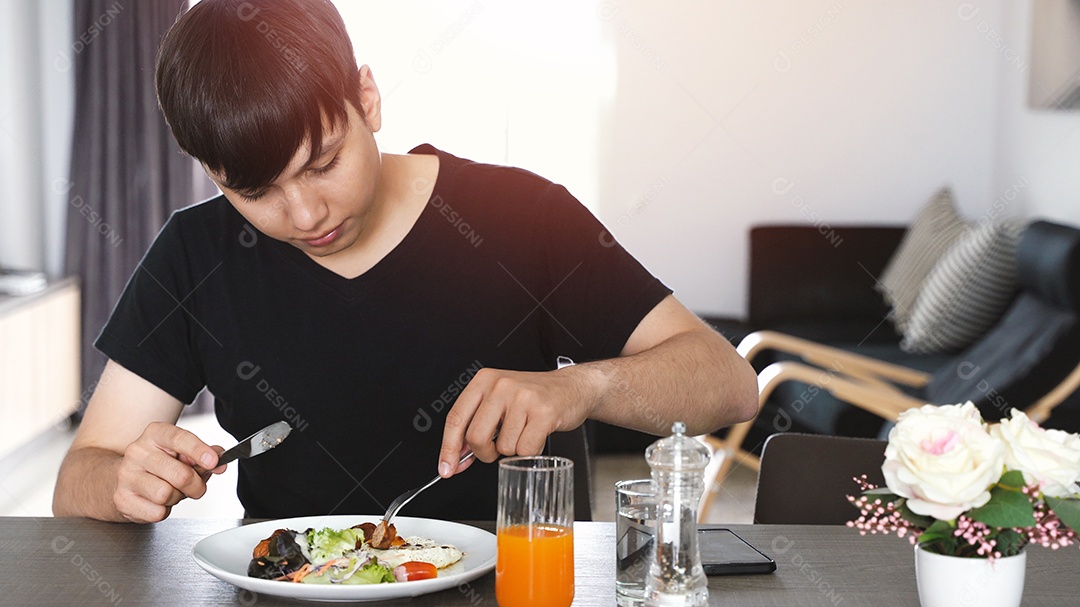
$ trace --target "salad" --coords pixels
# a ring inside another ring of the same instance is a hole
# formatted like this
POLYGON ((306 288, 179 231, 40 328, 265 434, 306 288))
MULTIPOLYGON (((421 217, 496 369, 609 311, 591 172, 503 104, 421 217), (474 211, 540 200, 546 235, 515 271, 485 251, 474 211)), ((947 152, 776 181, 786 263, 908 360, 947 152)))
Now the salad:
POLYGON ((400 538, 393 527, 366 523, 345 529, 310 528, 302 532, 279 528, 254 548, 247 576, 270 580, 312 584, 370 584, 404 582, 438 577, 438 571, 459 561, 464 554, 454 546, 437 544, 434 540, 418 537, 400 538))

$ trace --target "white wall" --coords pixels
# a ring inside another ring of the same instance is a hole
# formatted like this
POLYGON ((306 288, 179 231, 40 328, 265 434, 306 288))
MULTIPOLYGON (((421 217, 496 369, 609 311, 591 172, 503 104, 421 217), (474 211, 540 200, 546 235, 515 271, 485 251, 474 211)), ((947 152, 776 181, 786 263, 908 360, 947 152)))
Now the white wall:
MULTIPOLYGON (((1080 226, 1080 111, 1059 111, 1035 110, 1028 107, 1027 94, 1031 69, 1021 70, 1015 65, 1004 62, 999 65, 1001 76, 1000 99, 1001 103, 997 122, 1001 128, 1000 152, 995 173, 995 191, 1004 203, 1011 195, 1013 204, 1019 206, 1025 216, 1039 217, 1080 226)), ((1028 55, 1031 47, 1032 0, 1010 1, 1004 6, 1002 37, 1028 55)))
POLYGON ((0 264, 39 269, 44 266, 45 248, 42 240, 44 217, 41 201, 41 140, 37 135, 37 128, 40 123, 38 57, 35 39, 37 28, 37 12, 33 3, 23 0, 3 0, 0 4, 0 50, 0 129, 0 264))
POLYGON ((425 141, 457 156, 479 161, 524 167, 567 186, 584 204, 595 210, 598 203, 598 142, 602 101, 611 94, 614 57, 601 45, 601 22, 595 18, 592 4, 578 0, 547 0, 543 2, 521 2, 514 0, 412 0, 406 3, 364 3, 340 0, 336 4, 349 29, 358 61, 370 65, 383 98, 383 130, 377 136, 382 151, 402 153, 425 141))
MULTIPOLYGON (((391 10, 396 17, 377 20, 356 15, 349 21, 360 59, 371 64, 386 98, 383 147, 394 152, 427 140, 465 157, 523 165, 567 185, 606 222, 617 237, 697 312, 742 315, 745 306, 747 230, 765 222, 819 223, 822 227, 859 222, 907 222, 933 190, 950 183, 968 217, 1022 212, 1080 224, 1080 114, 1027 110, 1025 73, 1031 0, 985 0, 980 2, 789 0, 734 3, 564 0, 533 10, 500 0, 424 0, 391 10), (465 64, 480 68, 472 74, 460 69, 465 64)), ((66 173, 72 95, 70 77, 52 64, 72 35, 68 1, 0 0, 0 103, 0 264, 39 262, 53 268, 60 258, 65 200, 48 186, 66 173), (23 85, 31 56, 43 75, 39 111, 24 102, 22 123, 6 110, 23 85), (15 152, 40 146, 40 163, 30 163, 15 152), (38 130, 42 141, 20 146, 38 130), (34 42, 35 20, 45 37, 34 42)), ((354 3, 339 3, 347 19, 354 3)))
POLYGON ((70 62, 60 55, 65 52, 70 56, 72 22, 71 3, 67 0, 0 0, 0 80, 0 236, 0 265, 48 270, 53 276, 61 273, 63 262, 63 244, 67 204, 64 183, 69 173, 74 85, 70 62))
POLYGON ((687 0, 659 3, 649 0, 560 0, 532 10, 519 3, 490 0, 421 1, 362 10, 340 1, 360 60, 372 64, 385 97, 384 149, 400 151, 425 139, 473 159, 518 164, 569 186, 653 272, 670 285, 688 306, 701 313, 745 313, 747 232, 752 225, 767 222, 834 224, 861 222, 907 222, 926 199, 943 184, 952 185, 964 212, 976 218, 993 202, 999 52, 980 30, 980 22, 998 22, 1002 0, 988 0, 966 10, 960 3, 816 0, 716 3, 687 0))
POLYGON ((998 1, 984 2, 977 21, 965 21, 957 3, 934 0, 851 2, 844 0, 764 0, 760 2, 707 3, 687 1, 615 0, 601 3, 597 12, 617 46, 618 68, 616 101, 602 137, 601 216, 620 240, 675 290, 680 299, 695 311, 741 315, 745 311, 748 228, 764 222, 835 224, 866 222, 905 223, 939 186, 951 183, 964 213, 977 217, 992 202, 998 53, 976 28, 980 20, 998 21, 998 1))

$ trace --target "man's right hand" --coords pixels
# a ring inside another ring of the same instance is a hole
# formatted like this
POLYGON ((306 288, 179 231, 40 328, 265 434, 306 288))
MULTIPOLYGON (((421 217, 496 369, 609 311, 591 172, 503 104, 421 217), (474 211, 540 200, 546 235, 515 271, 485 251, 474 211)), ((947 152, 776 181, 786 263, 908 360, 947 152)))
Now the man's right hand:
POLYGON ((208 446, 192 433, 167 423, 153 422, 148 425, 138 439, 128 445, 117 469, 117 481, 113 502, 118 512, 129 521, 143 523, 161 521, 169 515, 172 507, 186 497, 198 499, 206 492, 206 482, 210 475, 223 473, 226 466, 217 466, 218 453, 224 450, 218 446, 208 446))
POLYGON ((59 471, 53 502, 53 513, 58 516, 79 516, 111 521, 156 522, 166 518, 175 504, 186 497, 197 498, 204 495, 209 474, 225 471, 216 464, 222 448, 209 446, 193 434, 175 425, 184 407, 183 403, 141 377, 110 360, 97 384, 69 451, 59 471))

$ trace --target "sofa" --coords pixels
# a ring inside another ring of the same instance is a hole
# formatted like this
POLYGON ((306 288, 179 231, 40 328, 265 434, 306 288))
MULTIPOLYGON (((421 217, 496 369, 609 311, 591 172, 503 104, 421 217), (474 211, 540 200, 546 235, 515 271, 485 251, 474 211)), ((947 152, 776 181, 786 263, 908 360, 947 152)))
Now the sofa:
MULTIPOLYGON (((955 357, 952 353, 914 354, 903 350, 887 304, 875 286, 908 229, 904 226, 856 225, 824 229, 808 225, 766 225, 752 228, 750 234, 748 304, 747 318, 703 316, 704 320, 736 346, 752 331, 773 330, 930 373, 955 357)), ((857 437, 878 437, 889 427, 880 417, 838 400, 824 390, 794 381, 780 385, 763 408, 743 446, 756 454, 767 437, 778 430, 857 437)), ((596 452, 639 452, 656 437, 592 422, 591 439, 596 452)), ((1080 395, 1074 394, 1056 409, 1046 426, 1076 431, 1080 428, 1080 395)), ((793 357, 766 351, 752 361, 758 372, 770 363, 793 357)))

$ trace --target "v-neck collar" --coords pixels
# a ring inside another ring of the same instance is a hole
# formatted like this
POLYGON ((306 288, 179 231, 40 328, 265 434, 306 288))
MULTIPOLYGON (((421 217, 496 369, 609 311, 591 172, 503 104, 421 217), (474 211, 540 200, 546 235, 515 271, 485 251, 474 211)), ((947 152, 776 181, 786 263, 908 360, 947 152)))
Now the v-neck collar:
POLYGON ((432 192, 417 218, 400 242, 370 268, 356 277, 347 278, 321 265, 295 246, 279 240, 267 238, 271 250, 287 259, 293 267, 337 293, 349 303, 355 303, 378 284, 420 260, 421 255, 413 253, 423 246, 423 233, 429 230, 430 223, 437 213, 431 202, 445 186, 450 170, 447 155, 426 143, 413 149, 409 153, 433 154, 439 157, 439 167, 432 192))

